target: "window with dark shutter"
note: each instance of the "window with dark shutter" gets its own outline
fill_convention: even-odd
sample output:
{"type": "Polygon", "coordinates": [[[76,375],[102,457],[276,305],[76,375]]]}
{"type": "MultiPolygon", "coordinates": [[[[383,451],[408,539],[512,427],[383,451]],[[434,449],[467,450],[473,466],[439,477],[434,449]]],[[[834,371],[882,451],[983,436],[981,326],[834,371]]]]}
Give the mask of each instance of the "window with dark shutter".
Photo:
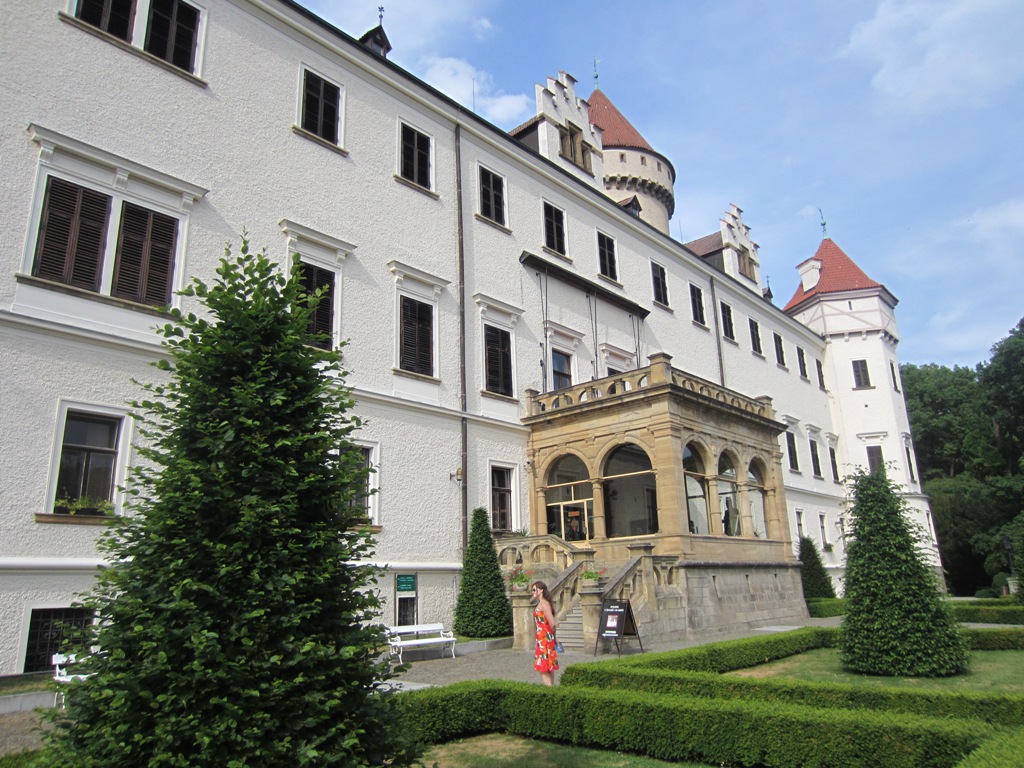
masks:
{"type": "Polygon", "coordinates": [[[617,280],[617,266],[615,248],[615,240],[607,235],[599,232],[597,236],[598,243],[599,263],[600,274],[612,280],[617,280]]]}
{"type": "Polygon", "coordinates": [[[690,284],[691,312],[693,321],[701,325],[706,325],[705,318],[702,289],[698,286],[690,284]]]}
{"type": "Polygon", "coordinates": [[[752,351],[758,355],[762,355],[762,345],[760,336],[759,325],[757,321],[751,318],[748,319],[751,344],[752,351]]]}
{"type": "Polygon", "coordinates": [[[76,14],[79,19],[108,33],[126,42],[130,41],[135,9],[135,0],[80,0],[76,14]]]}
{"type": "Polygon", "coordinates": [[[307,294],[311,295],[319,290],[325,289],[311,315],[308,331],[315,338],[309,343],[323,349],[333,349],[335,273],[331,270],[307,263],[302,261],[301,266],[303,286],[307,294]]]}
{"type": "Polygon", "coordinates": [[[562,255],[566,254],[564,219],[564,212],[549,203],[544,203],[545,235],[545,246],[555,252],[562,255]]]}
{"type": "Polygon", "coordinates": [[[504,178],[484,168],[480,168],[480,194],[481,216],[501,225],[505,226],[504,201],[504,178]]]}
{"type": "Polygon", "coordinates": [[[785,367],[786,363],[783,338],[779,333],[773,333],[776,360],[778,365],[785,367]]]}
{"type": "Polygon", "coordinates": [[[181,0],[152,0],[145,50],[179,68],[189,72],[193,71],[199,21],[199,10],[181,0]]]}
{"type": "Polygon", "coordinates": [[[731,340],[735,340],[735,332],[731,306],[721,301],[720,305],[722,318],[722,331],[724,336],[731,340]]]}
{"type": "Polygon", "coordinates": [[[854,377],[855,388],[870,388],[871,384],[867,362],[866,360],[853,360],[852,365],[854,377]]]}
{"type": "Polygon", "coordinates": [[[125,203],[123,209],[111,295],[140,303],[158,306],[169,304],[177,233],[177,220],[172,217],[152,211],[130,203],[125,203]]]}
{"type": "Polygon", "coordinates": [[[788,462],[790,470],[795,471],[799,471],[799,461],[797,452],[797,448],[795,436],[792,432],[786,432],[788,462]]]}
{"type": "Polygon", "coordinates": [[[652,285],[654,301],[665,306],[669,306],[669,300],[666,271],[663,266],[652,262],[651,265],[652,281],[652,285]]]}
{"type": "Polygon", "coordinates": [[[401,296],[401,307],[400,357],[399,366],[402,370],[433,377],[433,306],[405,296],[401,296]]]}
{"type": "Polygon", "coordinates": [[[808,371],[806,361],[806,357],[803,349],[797,346],[798,367],[801,378],[808,379],[808,371]]]}
{"type": "Polygon", "coordinates": [[[419,186],[430,189],[430,137],[403,123],[401,130],[401,176],[419,186]]]}
{"type": "Polygon", "coordinates": [[[39,277],[93,291],[99,290],[102,258],[105,247],[111,197],[52,176],[47,183],[33,274],[39,277]]]}
{"type": "Polygon", "coordinates": [[[304,74],[304,86],[302,128],[333,144],[338,144],[338,133],[340,94],[339,87],[306,70],[304,74]]]}
{"type": "Polygon", "coordinates": [[[885,472],[885,465],[881,446],[867,446],[866,450],[868,463],[869,473],[885,472]]]}
{"type": "Polygon", "coordinates": [[[511,336],[509,331],[485,324],[485,347],[486,391],[508,396],[512,396],[513,390],[511,347],[511,336]]]}

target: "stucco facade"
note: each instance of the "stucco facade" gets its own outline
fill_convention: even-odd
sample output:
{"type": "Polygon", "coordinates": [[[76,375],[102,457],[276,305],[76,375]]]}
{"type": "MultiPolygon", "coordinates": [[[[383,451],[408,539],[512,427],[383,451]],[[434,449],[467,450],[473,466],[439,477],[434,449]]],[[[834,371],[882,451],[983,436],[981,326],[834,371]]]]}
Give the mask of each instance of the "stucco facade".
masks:
{"type": "MultiPolygon", "coordinates": [[[[73,450],[110,459],[109,498],[117,515],[136,430],[127,404],[139,393],[132,381],[157,379],[159,302],[123,297],[121,263],[126,210],[140,211],[170,226],[167,299],[185,311],[199,310],[194,300],[174,294],[195,276],[209,281],[227,242],[246,236],[282,263],[294,252],[332,281],[330,331],[340,341],[363,426],[355,436],[375,470],[368,510],[377,531],[376,561],[387,569],[380,583],[388,624],[412,616],[451,623],[469,509],[504,504],[500,527],[540,535],[545,513],[533,452],[546,450],[530,409],[538,396],[651,365],[652,356],[668,355],[674,370],[751,402],[767,396],[773,413],[761,431],[728,431],[698,402],[660,436],[635,440],[659,467],[655,483],[659,528],[676,536],[673,547],[627,529],[608,537],[608,565],[628,560],[628,540],[645,553],[637,574],[686,573],[700,587],[701,622],[687,619],[686,589],[672,593],[681,606],[665,632],[770,618],[736,606],[753,601],[743,562],[784,573],[762,591],[780,606],[769,617],[787,616],[799,602],[794,551],[798,512],[826,522],[832,572],[841,568],[843,488],[829,470],[827,446],[835,446],[841,465],[864,463],[857,447],[865,434],[885,433],[884,455],[895,460],[910,437],[901,395],[882,391],[884,365],[895,359],[895,318],[838,337],[818,322],[820,307],[792,318],[762,297],[758,271],[752,280],[708,261],[623,208],[603,187],[609,160],[569,77],[562,74],[538,90],[547,134],[536,147],[503,133],[349,37],[286,0],[213,0],[198,8],[189,60],[176,63],[144,48],[148,1],[138,0],[133,31],[124,39],[80,17],[75,2],[31,0],[7,8],[5,38],[19,41],[0,50],[0,140],[7,205],[0,213],[0,409],[7,423],[0,445],[0,675],[21,672],[40,637],[33,620],[70,605],[93,581],[103,517],[60,514],[62,459],[73,450]],[[740,471],[757,455],[770,493],[765,537],[712,530],[692,540],[677,490],[686,481],[678,459],[692,440],[706,447],[707,470],[729,444],[740,471]],[[42,251],[51,242],[57,189],[105,201],[94,284],[40,270],[42,251]],[[848,403],[847,361],[866,358],[877,378],[870,425],[848,403]],[[571,111],[592,154],[589,171],[565,165],[556,122],[571,111]],[[410,367],[402,313],[412,305],[430,334],[424,356],[410,367]],[[110,444],[73,446],[70,426],[82,423],[110,428],[110,444]],[[788,465],[786,429],[799,431],[800,472],[788,465]],[[334,105],[310,123],[312,85],[334,105]],[[811,473],[808,440],[818,435],[823,472],[811,473]],[[780,336],[785,362],[775,358],[774,334],[780,336]],[[548,234],[560,223],[562,240],[551,245],[548,234]],[[651,295],[657,267],[664,293],[651,295]],[[422,153],[409,161],[410,140],[422,153]]],[[[725,217],[746,237],[737,208],[725,217]]],[[[921,490],[908,473],[900,476],[911,494],[921,490]]],[[[598,417],[615,434],[613,409],[598,417]]]]}

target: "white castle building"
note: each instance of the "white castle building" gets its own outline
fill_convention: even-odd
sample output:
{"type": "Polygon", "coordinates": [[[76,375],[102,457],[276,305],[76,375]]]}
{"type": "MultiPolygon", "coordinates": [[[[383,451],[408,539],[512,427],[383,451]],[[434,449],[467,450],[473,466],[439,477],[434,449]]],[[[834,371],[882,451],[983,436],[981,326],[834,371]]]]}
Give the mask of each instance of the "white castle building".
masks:
{"type": "Polygon", "coordinates": [[[199,307],[175,293],[195,276],[210,281],[225,245],[243,232],[281,262],[299,252],[310,283],[331,288],[315,321],[340,341],[363,426],[356,437],[374,471],[367,513],[376,533],[386,623],[452,621],[470,509],[489,508],[504,564],[520,563],[552,584],[566,628],[578,621],[582,642],[594,636],[594,606],[607,598],[629,598],[642,634],[687,636],[803,617],[796,544],[802,534],[816,541],[838,585],[843,573],[845,492],[840,478],[853,468],[884,465],[905,490],[916,520],[930,531],[928,501],[921,495],[898,373],[895,296],[866,275],[828,238],[811,258],[798,254],[799,286],[784,310],[765,297],[759,251],[733,204],[707,236],[685,245],[668,236],[676,171],[598,90],[585,101],[564,72],[537,87],[537,116],[506,134],[387,60],[390,43],[380,27],[357,41],[289,0],[28,0],[6,5],[0,60],[0,147],[8,206],[0,214],[0,414],[0,675],[47,669],[63,621],[89,621],[73,604],[103,564],[94,544],[110,516],[120,514],[138,428],[127,405],[162,353],[153,328],[167,319],[160,306],[199,307]],[[606,571],[598,590],[584,588],[578,576],[588,562],[606,571]]]}

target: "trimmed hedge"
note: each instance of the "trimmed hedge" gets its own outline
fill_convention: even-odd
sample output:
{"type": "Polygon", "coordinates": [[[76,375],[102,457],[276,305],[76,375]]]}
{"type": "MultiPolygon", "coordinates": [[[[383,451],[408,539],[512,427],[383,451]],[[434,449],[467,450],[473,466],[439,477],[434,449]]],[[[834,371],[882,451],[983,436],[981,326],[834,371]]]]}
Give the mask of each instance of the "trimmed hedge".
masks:
{"type": "Polygon", "coordinates": [[[998,734],[987,741],[979,748],[958,764],[956,768],[1018,768],[1021,764],[1021,755],[1024,755],[1024,728],[1007,733],[998,734]]]}
{"type": "Polygon", "coordinates": [[[827,618],[846,615],[846,603],[845,599],[839,598],[811,598],[806,600],[809,615],[813,618],[827,618]]]}
{"type": "Polygon", "coordinates": [[[400,694],[409,722],[425,742],[437,742],[494,730],[531,738],[630,752],[664,760],[795,768],[812,765],[832,765],[898,768],[954,768],[957,762],[997,732],[991,726],[975,721],[942,720],[906,714],[819,709],[792,704],[713,700],[616,690],[597,690],[574,687],[555,688],[502,681],[478,681],[400,694]]]}
{"type": "MultiPolygon", "coordinates": [[[[951,601],[947,602],[954,617],[958,622],[1017,625],[1024,626],[1024,607],[1004,599],[978,599],[969,601],[951,601]]],[[[806,602],[809,614],[812,618],[826,618],[845,615],[847,603],[844,598],[829,599],[825,598],[808,598],[806,602]]]]}

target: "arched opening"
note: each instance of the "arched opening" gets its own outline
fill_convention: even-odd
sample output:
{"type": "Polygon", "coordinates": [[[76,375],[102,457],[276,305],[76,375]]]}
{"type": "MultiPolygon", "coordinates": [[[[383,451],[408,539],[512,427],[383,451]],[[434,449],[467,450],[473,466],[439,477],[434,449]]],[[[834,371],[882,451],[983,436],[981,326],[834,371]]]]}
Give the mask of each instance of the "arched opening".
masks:
{"type": "Polygon", "coordinates": [[[687,444],[684,450],[683,463],[686,491],[686,501],[688,520],[688,529],[690,534],[706,535],[710,533],[708,510],[707,480],[704,463],[696,446],[692,444],[687,444]]]}
{"type": "Polygon", "coordinates": [[[737,499],[737,473],[731,457],[724,453],[719,457],[718,474],[718,492],[721,509],[723,531],[728,536],[741,536],[741,524],[737,499]]]}
{"type": "Polygon", "coordinates": [[[567,455],[558,460],[549,472],[546,497],[547,532],[569,541],[586,540],[590,538],[593,527],[593,487],[587,467],[582,460],[575,456],[567,455]]]}
{"type": "Polygon", "coordinates": [[[607,460],[604,475],[605,526],[608,538],[658,533],[656,484],[651,462],[645,451],[634,445],[623,445],[616,449],[607,460]]]}
{"type": "Polygon", "coordinates": [[[752,523],[753,535],[759,538],[767,538],[766,505],[766,490],[765,479],[766,475],[760,462],[755,460],[750,463],[747,474],[748,492],[752,523]]]}

